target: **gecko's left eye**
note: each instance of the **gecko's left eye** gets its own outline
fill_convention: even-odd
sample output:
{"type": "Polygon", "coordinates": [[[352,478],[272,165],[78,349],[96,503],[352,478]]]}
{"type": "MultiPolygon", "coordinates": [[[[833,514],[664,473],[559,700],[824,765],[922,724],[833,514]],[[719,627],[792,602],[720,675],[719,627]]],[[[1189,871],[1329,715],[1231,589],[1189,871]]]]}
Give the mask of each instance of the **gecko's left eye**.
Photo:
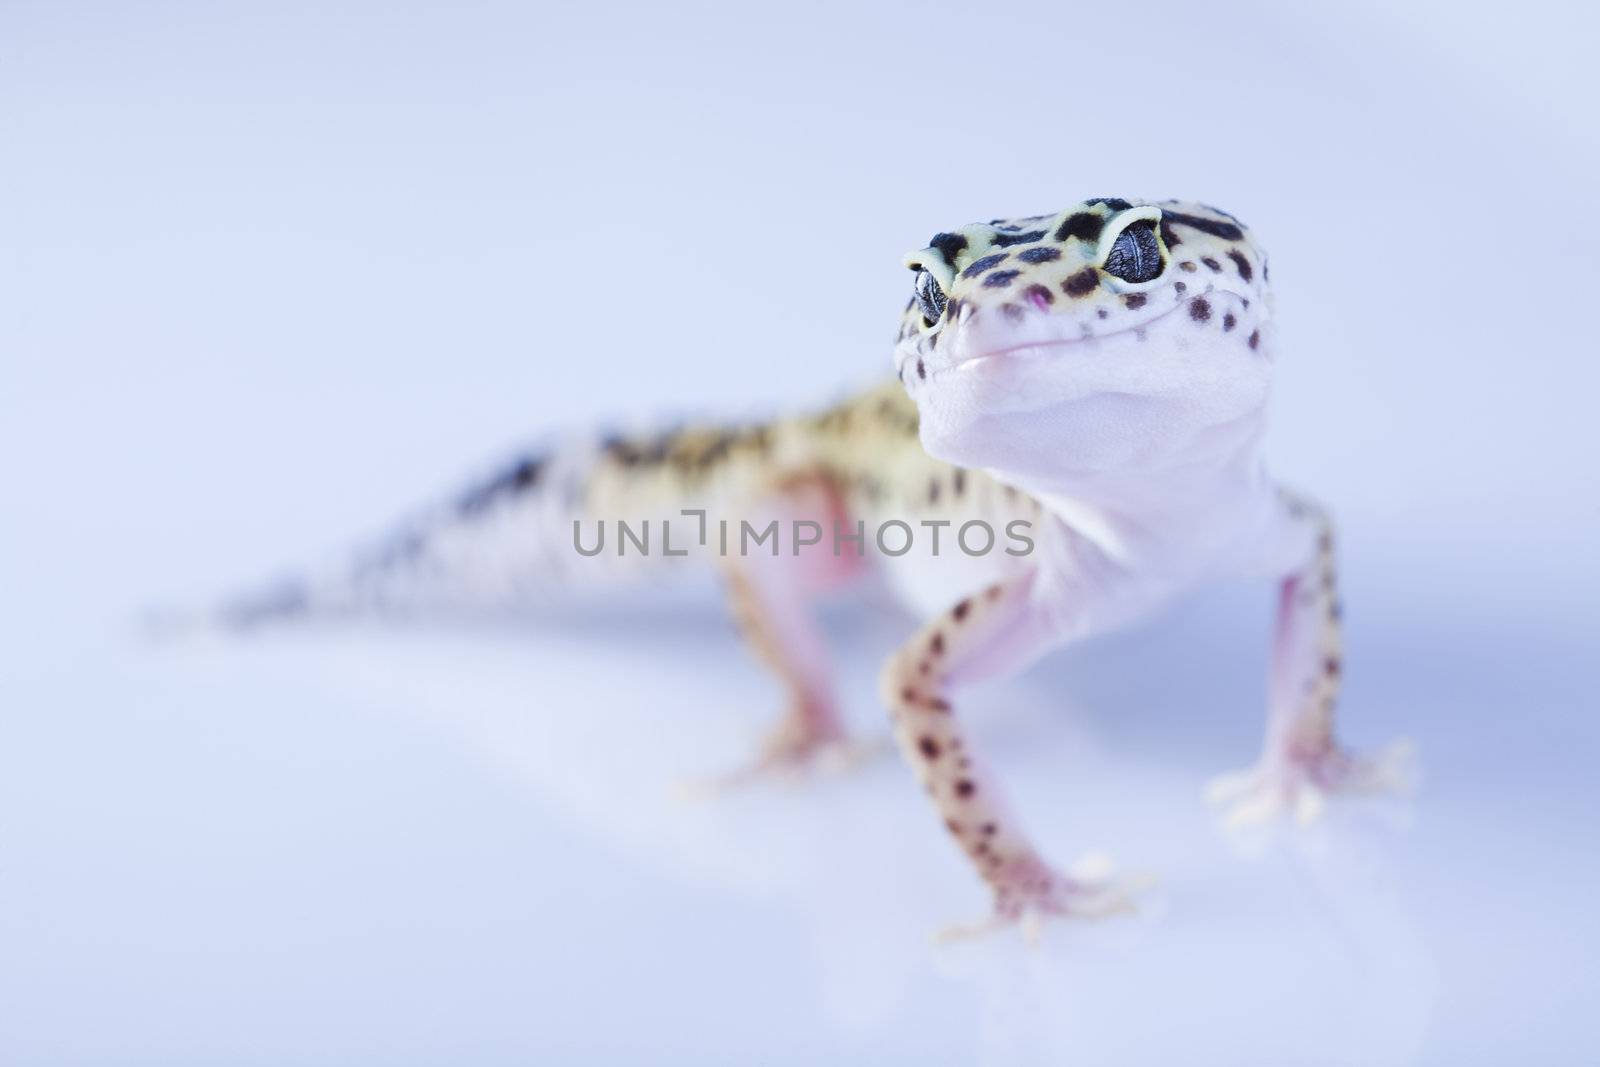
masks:
{"type": "Polygon", "coordinates": [[[1103,270],[1125,281],[1137,283],[1152,280],[1160,274],[1163,268],[1160,244],[1155,232],[1155,224],[1150,221],[1137,221],[1127,226],[1115,239],[1106,257],[1103,270]]]}
{"type": "Polygon", "coordinates": [[[943,316],[947,303],[947,296],[939,283],[930,272],[924,269],[918,269],[915,281],[915,298],[921,312],[925,326],[931,327],[943,316]]]}

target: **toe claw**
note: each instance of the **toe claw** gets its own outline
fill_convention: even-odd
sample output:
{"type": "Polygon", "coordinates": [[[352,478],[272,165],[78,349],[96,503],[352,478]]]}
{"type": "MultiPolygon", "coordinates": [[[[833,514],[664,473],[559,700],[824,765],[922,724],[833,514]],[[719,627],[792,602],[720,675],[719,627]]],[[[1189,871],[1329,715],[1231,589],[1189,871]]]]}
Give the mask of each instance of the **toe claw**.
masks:
{"type": "Polygon", "coordinates": [[[1352,786],[1366,792],[1409,792],[1414,786],[1416,776],[1415,757],[1415,747],[1409,738],[1401,738],[1391,743],[1369,758],[1361,761],[1354,776],[1352,786]]]}
{"type": "Polygon", "coordinates": [[[674,791],[680,799],[705,799],[755,784],[772,781],[798,782],[817,775],[841,775],[878,758],[890,748],[887,738],[856,739],[834,730],[806,732],[787,726],[775,734],[752,761],[731,770],[681,784],[674,791]]]}
{"type": "Polygon", "coordinates": [[[1296,821],[1304,827],[1318,820],[1326,808],[1326,797],[1324,792],[1316,786],[1308,783],[1298,790],[1295,799],[1294,812],[1296,821]]]}
{"type": "Polygon", "coordinates": [[[1355,756],[1333,746],[1311,755],[1287,754],[1266,760],[1250,771],[1213,778],[1206,791],[1207,799],[1229,808],[1225,823],[1230,829],[1266,822],[1287,811],[1302,826],[1316,821],[1325,811],[1330,794],[1369,794],[1407,791],[1414,779],[1412,745],[1403,739],[1387,746],[1374,756],[1355,756]]]}
{"type": "Polygon", "coordinates": [[[935,945],[946,945],[964,941],[975,940],[988,935],[1007,925],[1008,919],[998,915],[992,915],[987,918],[974,923],[954,924],[945,927],[934,934],[932,940],[935,945]]]}
{"type": "Polygon", "coordinates": [[[997,903],[995,914],[981,923],[949,927],[934,935],[936,945],[979,937],[1009,926],[1018,927],[1030,945],[1038,945],[1046,921],[1063,918],[1099,919],[1135,910],[1135,896],[1156,881],[1147,875],[1116,875],[1114,865],[1102,854],[1090,854],[1073,866],[1067,876],[1053,874],[1041,864],[1026,868],[1026,881],[1020,886],[996,883],[997,903]]]}
{"type": "Polygon", "coordinates": [[[1279,814],[1283,806],[1283,798],[1279,791],[1261,785],[1235,802],[1227,816],[1226,823],[1231,828],[1240,828],[1269,822],[1279,814]]]}
{"type": "Polygon", "coordinates": [[[1210,779],[1204,787],[1204,795],[1207,802],[1213,805],[1224,805],[1236,800],[1253,789],[1258,776],[1255,771],[1241,771],[1217,775],[1210,779]]]}
{"type": "Polygon", "coordinates": [[[1036,908],[1028,908],[1022,915],[1019,924],[1025,939],[1030,946],[1036,946],[1040,943],[1043,920],[1041,912],[1036,908]]]}
{"type": "Polygon", "coordinates": [[[812,762],[818,770],[830,774],[843,774],[882,758],[893,746],[886,736],[865,739],[845,738],[826,744],[818,750],[812,762]]]}

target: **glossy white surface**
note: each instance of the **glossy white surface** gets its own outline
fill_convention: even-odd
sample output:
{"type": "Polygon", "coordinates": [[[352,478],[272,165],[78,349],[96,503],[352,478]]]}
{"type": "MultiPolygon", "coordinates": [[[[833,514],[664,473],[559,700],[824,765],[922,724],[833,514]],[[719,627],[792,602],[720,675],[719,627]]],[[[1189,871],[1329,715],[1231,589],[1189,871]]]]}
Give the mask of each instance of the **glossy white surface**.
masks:
{"type": "MultiPolygon", "coordinates": [[[[1028,3],[993,13],[922,3],[883,12],[592,6],[580,14],[481,6],[323,15],[313,6],[11,6],[0,13],[0,114],[4,123],[0,352],[0,1060],[8,1063],[795,1062],[1358,1064],[1582,1063],[1596,1060],[1596,561],[1595,294],[1592,14],[1535,4],[1514,27],[1461,5],[1430,4],[1405,17],[1360,4],[1315,14],[1161,4],[1141,15],[1028,3]],[[620,605],[563,621],[447,629],[321,628],[248,640],[147,647],[131,633],[139,609],[225,590],[368,533],[543,428],[644,413],[761,411],[883,373],[909,278],[897,258],[940,227],[1123,192],[1213,201],[1251,221],[1271,253],[1284,351],[1271,449],[1280,470],[1334,502],[1342,523],[1350,626],[1345,726],[1357,744],[1414,736],[1427,777],[1415,804],[1343,807],[1312,831],[1239,847],[1217,832],[1197,797],[1204,778],[1250,759],[1258,742],[1270,592],[1249,586],[1206,593],[1161,623],[1069,652],[969,703],[1028,824],[1062,860],[1096,849],[1162,878],[1140,916],[1097,926],[1052,926],[1035,952],[1010,935],[935,953],[927,934],[982,912],[984,900],[901,767],[887,758],[849,777],[706,804],[674,801],[673,784],[736,760],[771,714],[776,695],[704,595],[678,612],[620,605]]],[[[905,623],[871,606],[834,615],[855,723],[879,730],[871,675],[905,623]]]]}

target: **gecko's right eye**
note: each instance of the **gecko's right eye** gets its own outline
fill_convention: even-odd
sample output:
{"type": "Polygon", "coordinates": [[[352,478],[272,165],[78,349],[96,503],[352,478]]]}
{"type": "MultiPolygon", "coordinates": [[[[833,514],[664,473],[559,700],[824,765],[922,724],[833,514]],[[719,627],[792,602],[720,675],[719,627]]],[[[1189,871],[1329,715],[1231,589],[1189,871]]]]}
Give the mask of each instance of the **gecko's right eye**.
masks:
{"type": "Polygon", "coordinates": [[[915,281],[915,298],[923,317],[924,325],[931,328],[942,316],[947,304],[947,296],[939,283],[930,272],[924,269],[918,269],[915,281]]]}
{"type": "Polygon", "coordinates": [[[1161,247],[1152,221],[1136,221],[1124,228],[1114,241],[1102,266],[1105,271],[1127,282],[1140,283],[1152,280],[1160,274],[1163,268],[1161,247]]]}

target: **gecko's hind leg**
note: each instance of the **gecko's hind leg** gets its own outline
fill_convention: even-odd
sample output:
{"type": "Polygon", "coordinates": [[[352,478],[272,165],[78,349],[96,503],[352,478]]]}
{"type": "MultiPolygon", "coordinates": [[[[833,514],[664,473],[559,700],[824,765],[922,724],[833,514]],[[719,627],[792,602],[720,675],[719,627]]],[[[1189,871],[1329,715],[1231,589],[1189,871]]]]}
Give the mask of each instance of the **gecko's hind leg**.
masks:
{"type": "Polygon", "coordinates": [[[819,595],[850,582],[864,567],[860,556],[849,548],[835,555],[832,536],[835,520],[844,521],[840,495],[821,477],[786,480],[757,510],[763,524],[778,519],[779,535],[775,553],[759,546],[749,555],[731,555],[723,560],[733,616],[752,648],[784,684],[786,708],[781,719],[769,732],[752,762],[718,779],[721,785],[736,784],[772,774],[846,765],[870,753],[870,748],[850,741],[839,713],[831,660],[814,605],[819,595]]]}

